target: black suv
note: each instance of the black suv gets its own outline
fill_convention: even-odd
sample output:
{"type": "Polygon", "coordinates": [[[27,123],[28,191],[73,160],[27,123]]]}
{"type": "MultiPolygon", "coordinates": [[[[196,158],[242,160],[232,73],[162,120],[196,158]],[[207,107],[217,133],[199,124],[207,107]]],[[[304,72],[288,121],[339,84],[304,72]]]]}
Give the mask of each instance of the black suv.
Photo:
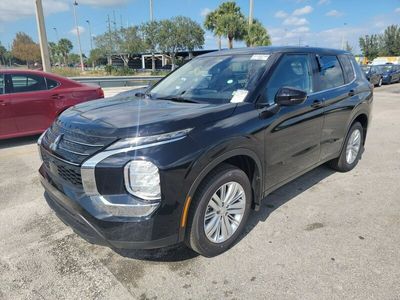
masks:
{"type": "Polygon", "coordinates": [[[81,104],[65,111],[38,141],[43,162],[40,172],[47,202],[62,220],[88,241],[116,248],[156,248],[183,242],[203,256],[215,256],[227,250],[243,231],[251,209],[258,210],[262,199],[274,190],[327,161],[334,169],[344,172],[354,168],[361,157],[366,136],[373,97],[373,87],[368,82],[351,54],[343,51],[313,48],[275,47],[260,47],[215,52],[197,57],[169,75],[148,90],[135,96],[118,97],[81,104]]]}

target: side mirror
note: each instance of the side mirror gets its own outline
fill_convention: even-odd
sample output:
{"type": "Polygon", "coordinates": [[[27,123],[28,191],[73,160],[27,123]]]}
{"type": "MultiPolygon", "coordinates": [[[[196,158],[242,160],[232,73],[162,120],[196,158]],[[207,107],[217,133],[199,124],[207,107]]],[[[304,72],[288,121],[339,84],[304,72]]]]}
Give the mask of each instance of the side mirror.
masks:
{"type": "Polygon", "coordinates": [[[283,106],[291,106],[304,103],[304,102],[307,98],[307,93],[301,90],[289,87],[283,87],[278,90],[278,91],[275,97],[275,102],[280,105],[283,106]]]}

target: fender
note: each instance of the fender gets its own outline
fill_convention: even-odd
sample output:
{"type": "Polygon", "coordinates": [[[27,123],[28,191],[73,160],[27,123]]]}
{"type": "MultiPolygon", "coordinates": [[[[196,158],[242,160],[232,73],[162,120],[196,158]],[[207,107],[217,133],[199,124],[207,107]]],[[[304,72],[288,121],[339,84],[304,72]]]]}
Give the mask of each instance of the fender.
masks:
{"type": "Polygon", "coordinates": [[[195,192],[202,181],[216,166],[230,158],[237,156],[247,156],[254,160],[257,169],[258,175],[257,179],[259,182],[257,190],[253,191],[253,200],[255,204],[255,209],[258,210],[260,203],[262,199],[263,191],[263,170],[261,161],[254,151],[245,148],[237,148],[224,153],[216,158],[204,168],[202,170],[196,178],[190,188],[183,206],[181,216],[181,224],[179,234],[179,240],[183,242],[184,238],[186,225],[186,220],[188,216],[188,212],[190,209],[191,200],[194,196],[195,192]]]}

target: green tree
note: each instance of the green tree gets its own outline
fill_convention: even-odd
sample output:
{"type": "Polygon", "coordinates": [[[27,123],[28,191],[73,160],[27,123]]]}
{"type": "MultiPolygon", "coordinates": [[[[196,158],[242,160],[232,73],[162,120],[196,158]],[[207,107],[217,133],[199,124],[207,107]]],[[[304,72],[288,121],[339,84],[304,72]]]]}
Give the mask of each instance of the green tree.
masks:
{"type": "Polygon", "coordinates": [[[145,44],[141,36],[139,28],[140,27],[134,26],[126,28],[121,28],[119,31],[119,42],[117,45],[118,49],[118,53],[120,57],[123,61],[125,67],[129,67],[128,66],[129,61],[133,54],[137,54],[142,52],[146,49],[145,44]]]}
{"type": "Polygon", "coordinates": [[[263,46],[267,46],[271,45],[271,40],[267,30],[262,24],[261,22],[255,19],[251,25],[250,25],[247,33],[245,37],[245,40],[247,47],[263,46]]]}
{"type": "Polygon", "coordinates": [[[218,49],[221,50],[221,35],[220,33],[216,31],[217,25],[218,16],[219,12],[218,9],[207,14],[205,19],[204,24],[205,29],[206,29],[213,32],[218,38],[218,49]]]}
{"type": "Polygon", "coordinates": [[[105,55],[102,50],[98,48],[95,48],[90,51],[90,54],[88,62],[90,64],[94,67],[99,64],[99,62],[105,55]]]}
{"type": "Polygon", "coordinates": [[[49,46],[48,44],[50,59],[52,64],[58,63],[60,62],[59,59],[60,59],[59,55],[59,51],[58,46],[57,44],[53,42],[49,42],[49,46]]]}
{"type": "Polygon", "coordinates": [[[6,60],[7,55],[7,51],[8,52],[6,48],[1,44],[1,41],[0,43],[0,64],[5,65],[7,64],[7,58],[6,60]]]}
{"type": "Polygon", "coordinates": [[[378,35],[365,35],[364,37],[360,37],[359,42],[360,48],[364,56],[370,61],[374,59],[379,56],[380,48],[380,39],[378,35]]]}
{"type": "Polygon", "coordinates": [[[192,52],[196,49],[202,49],[205,42],[204,35],[205,33],[200,24],[187,17],[182,16],[178,16],[172,20],[175,24],[176,29],[177,29],[181,44],[183,50],[189,51],[190,59],[192,56],[192,52]]]}
{"type": "Polygon", "coordinates": [[[37,61],[41,61],[40,49],[38,44],[34,43],[31,37],[25,33],[19,31],[13,41],[12,48],[12,55],[16,58],[22,61],[26,62],[28,68],[31,62],[37,61]]]}
{"type": "Polygon", "coordinates": [[[213,31],[216,36],[223,36],[227,37],[228,41],[228,46],[230,49],[233,48],[233,40],[243,40],[246,35],[247,27],[245,18],[241,11],[240,7],[234,2],[229,1],[223,3],[215,10],[211,12],[207,16],[204,24],[206,28],[213,31]]]}
{"type": "Polygon", "coordinates": [[[71,41],[69,39],[63,38],[59,40],[57,47],[58,49],[58,53],[60,54],[64,61],[64,64],[67,65],[68,63],[69,55],[72,49],[73,49],[73,45],[71,41]]]}
{"type": "Polygon", "coordinates": [[[157,40],[158,40],[159,47],[160,51],[166,53],[170,56],[173,70],[175,68],[176,56],[177,52],[183,49],[181,38],[181,36],[175,22],[169,19],[159,21],[160,26],[157,40]]]}
{"type": "Polygon", "coordinates": [[[151,21],[141,25],[141,31],[143,35],[144,42],[146,50],[152,53],[152,70],[154,73],[155,69],[155,58],[154,54],[157,50],[158,46],[159,36],[158,38],[160,27],[160,23],[156,21],[151,21]]]}
{"type": "Polygon", "coordinates": [[[380,55],[385,56],[400,56],[400,27],[396,25],[392,25],[388,27],[387,27],[384,32],[380,37],[381,48],[380,55]]]}

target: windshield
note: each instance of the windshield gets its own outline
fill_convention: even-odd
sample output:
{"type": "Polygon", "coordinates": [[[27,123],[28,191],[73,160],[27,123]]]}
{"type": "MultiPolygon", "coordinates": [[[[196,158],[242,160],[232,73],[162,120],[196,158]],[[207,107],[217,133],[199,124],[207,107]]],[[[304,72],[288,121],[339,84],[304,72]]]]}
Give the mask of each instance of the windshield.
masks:
{"type": "Polygon", "coordinates": [[[165,99],[207,103],[215,104],[226,103],[232,100],[235,94],[247,95],[246,91],[252,90],[260,77],[263,74],[269,55],[236,55],[234,56],[227,56],[201,57],[194,59],[177,70],[149,91],[149,96],[153,99],[165,99]]]}
{"type": "Polygon", "coordinates": [[[393,66],[391,65],[382,65],[384,66],[379,66],[377,67],[381,70],[380,71],[384,73],[384,72],[388,72],[392,70],[393,68],[393,66]]]}

